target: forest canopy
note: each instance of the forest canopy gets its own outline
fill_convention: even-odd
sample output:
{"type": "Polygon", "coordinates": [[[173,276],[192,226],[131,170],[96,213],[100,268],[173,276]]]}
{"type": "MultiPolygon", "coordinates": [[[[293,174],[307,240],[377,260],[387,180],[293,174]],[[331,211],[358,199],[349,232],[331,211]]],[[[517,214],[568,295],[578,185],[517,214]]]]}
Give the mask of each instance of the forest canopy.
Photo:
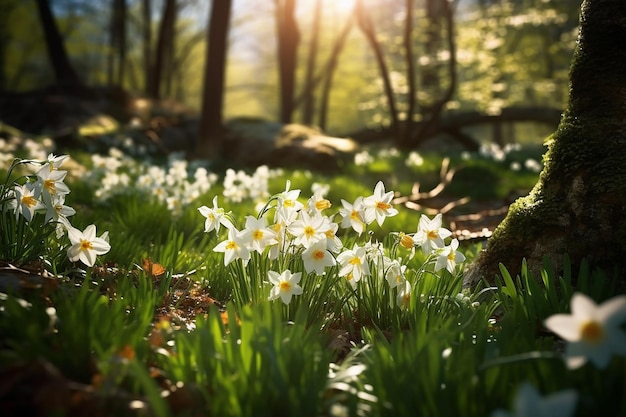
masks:
{"type": "MultiPolygon", "coordinates": [[[[521,0],[458,0],[447,3],[440,0],[418,0],[410,2],[391,0],[359,0],[363,13],[371,20],[375,38],[381,46],[400,121],[408,112],[410,83],[415,83],[415,121],[425,118],[450,85],[449,62],[454,59],[454,88],[442,111],[447,112],[470,110],[497,115],[503,108],[520,106],[562,109],[567,98],[567,74],[576,37],[579,4],[567,0],[549,1],[521,0]],[[412,77],[408,75],[405,34],[408,2],[412,4],[412,77]],[[453,22],[454,57],[450,52],[442,9],[444,3],[450,5],[453,22]]],[[[277,31],[277,7],[285,1],[233,0],[228,38],[224,114],[226,119],[237,116],[278,119],[280,110],[277,36],[297,39],[293,120],[323,126],[327,131],[342,134],[368,127],[387,126],[392,120],[375,54],[356,19],[355,0],[294,0],[294,33],[277,31]],[[322,78],[343,31],[347,32],[333,71],[327,107],[322,107],[323,83],[307,84],[309,73],[322,78]],[[309,87],[316,105],[305,110],[309,87]]],[[[175,101],[195,110],[200,108],[210,2],[191,0],[131,0],[119,1],[53,0],[50,4],[72,64],[84,83],[95,86],[118,85],[138,96],[147,94],[150,73],[154,73],[155,55],[166,25],[170,25],[169,47],[160,63],[160,98],[175,101]],[[171,19],[163,19],[169,2],[171,19]]],[[[44,87],[54,82],[35,0],[4,0],[0,6],[0,92],[24,92],[44,87]]]]}

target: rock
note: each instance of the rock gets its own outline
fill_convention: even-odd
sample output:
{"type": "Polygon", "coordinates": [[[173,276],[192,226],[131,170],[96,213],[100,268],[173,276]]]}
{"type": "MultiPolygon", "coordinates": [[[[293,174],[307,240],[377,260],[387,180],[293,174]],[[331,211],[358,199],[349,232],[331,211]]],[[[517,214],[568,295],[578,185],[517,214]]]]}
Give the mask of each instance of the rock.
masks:
{"type": "Polygon", "coordinates": [[[271,166],[308,169],[326,171],[333,171],[341,168],[343,162],[359,149],[359,145],[352,139],[327,136],[318,128],[295,124],[284,124],[256,119],[242,119],[233,119],[226,124],[227,133],[224,146],[228,158],[238,163],[251,166],[266,164],[271,166]]]}

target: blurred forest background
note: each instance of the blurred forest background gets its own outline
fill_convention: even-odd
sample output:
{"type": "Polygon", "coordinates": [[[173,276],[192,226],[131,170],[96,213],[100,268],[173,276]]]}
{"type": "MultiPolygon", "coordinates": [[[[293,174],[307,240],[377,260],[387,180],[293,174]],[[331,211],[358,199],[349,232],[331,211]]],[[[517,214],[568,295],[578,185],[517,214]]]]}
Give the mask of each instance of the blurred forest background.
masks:
{"type": "Polygon", "coordinates": [[[198,119],[199,137],[209,137],[227,121],[241,117],[317,126],[328,134],[368,141],[388,136],[401,148],[418,148],[428,139],[443,134],[470,149],[478,141],[538,143],[557,126],[568,95],[568,72],[577,34],[580,1],[568,0],[213,0],[0,0],[0,122],[34,134],[59,128],[50,124],[67,124],[66,116],[50,117],[50,113],[61,108],[59,95],[106,98],[108,104],[97,109],[110,117],[112,123],[142,123],[159,108],[198,119]],[[480,125],[479,137],[467,133],[480,125]]]}

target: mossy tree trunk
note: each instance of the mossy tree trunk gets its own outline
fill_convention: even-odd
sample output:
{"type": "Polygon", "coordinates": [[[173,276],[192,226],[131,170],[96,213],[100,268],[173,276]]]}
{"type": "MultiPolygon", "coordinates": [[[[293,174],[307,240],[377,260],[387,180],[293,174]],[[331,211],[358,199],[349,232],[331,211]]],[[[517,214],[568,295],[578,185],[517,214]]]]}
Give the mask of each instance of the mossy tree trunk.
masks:
{"type": "Polygon", "coordinates": [[[547,141],[548,149],[544,157],[544,168],[537,183],[529,195],[517,200],[510,208],[507,216],[494,232],[486,247],[465,274],[465,284],[473,287],[482,277],[491,282],[498,273],[498,264],[503,263],[511,273],[518,273],[523,259],[527,259],[531,271],[539,271],[544,257],[548,257],[558,269],[565,254],[569,255],[575,268],[586,258],[593,267],[604,269],[608,272],[621,271],[622,283],[626,282],[626,165],[626,37],[626,0],[585,0],[581,8],[579,37],[571,66],[569,101],[556,132],[547,141]]]}

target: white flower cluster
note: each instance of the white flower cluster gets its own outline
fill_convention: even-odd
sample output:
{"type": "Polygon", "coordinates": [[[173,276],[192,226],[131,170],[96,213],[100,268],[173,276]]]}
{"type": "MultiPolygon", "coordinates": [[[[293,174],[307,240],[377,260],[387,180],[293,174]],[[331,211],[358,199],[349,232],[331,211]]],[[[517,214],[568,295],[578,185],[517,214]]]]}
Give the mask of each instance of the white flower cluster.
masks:
{"type": "Polygon", "coordinates": [[[41,143],[29,138],[24,139],[17,137],[11,137],[7,139],[0,137],[0,149],[2,150],[0,153],[0,169],[8,170],[16,158],[15,154],[20,150],[25,151],[26,155],[24,159],[33,160],[46,160],[48,154],[54,150],[54,144],[51,139],[45,138],[41,143]]]}
{"type": "MultiPolygon", "coordinates": [[[[495,143],[481,144],[477,154],[479,157],[497,162],[505,162],[510,154],[521,150],[521,144],[507,144],[503,147],[501,147],[495,143]]],[[[523,164],[517,161],[512,161],[509,166],[512,171],[519,171],[523,168],[531,172],[539,173],[543,167],[541,162],[531,158],[528,158],[524,160],[523,164]]],[[[475,155],[469,152],[464,152],[461,156],[465,161],[473,158],[475,155]]]]}
{"type": "Polygon", "coordinates": [[[49,154],[45,163],[41,163],[33,160],[23,160],[19,162],[40,166],[35,175],[28,177],[26,182],[22,184],[15,184],[12,189],[7,189],[6,194],[3,198],[2,213],[13,211],[18,222],[23,221],[30,224],[37,215],[44,215],[44,223],[57,223],[56,236],[60,239],[66,231],[72,245],[67,250],[70,261],[74,262],[79,260],[88,266],[94,266],[97,255],[106,254],[110,249],[107,231],[100,237],[96,237],[96,229],[94,225],[90,225],[82,232],[71,225],[68,218],[76,213],[73,208],[65,205],[65,198],[71,191],[64,181],[68,171],[58,169],[69,156],[65,155],[57,156],[49,154]]]}
{"type": "Polygon", "coordinates": [[[194,169],[187,161],[175,154],[169,157],[166,168],[146,162],[138,161],[125,155],[113,147],[108,156],[92,155],[93,168],[88,176],[88,180],[98,187],[94,194],[98,200],[104,201],[116,195],[143,193],[154,198],[159,202],[166,205],[175,217],[180,215],[184,206],[189,204],[211,189],[218,179],[217,175],[209,172],[206,168],[199,166],[194,169]]]}
{"type": "MultiPolygon", "coordinates": [[[[385,278],[391,288],[398,288],[398,305],[403,305],[409,297],[410,285],[404,274],[407,267],[398,260],[387,257],[381,244],[370,241],[362,245],[354,243],[351,248],[345,248],[342,241],[336,236],[339,228],[354,230],[360,236],[374,220],[381,226],[387,217],[395,216],[398,212],[392,205],[393,191],[386,192],[383,182],[378,182],[372,195],[366,197],[360,196],[352,204],[342,199],[341,209],[333,216],[323,214],[332,204],[323,197],[328,188],[318,184],[306,204],[299,202],[300,190],[291,188],[289,180],[284,191],[270,198],[263,211],[257,216],[247,216],[244,228],[240,230],[234,224],[229,213],[219,207],[215,196],[212,209],[204,205],[198,209],[205,218],[205,232],[219,232],[221,225],[228,229],[228,237],[215,247],[214,251],[224,253],[224,265],[240,259],[246,266],[255,251],[273,261],[295,256],[302,259],[304,270],[293,273],[288,270],[270,273],[269,280],[278,288],[272,291],[270,299],[280,298],[287,303],[302,290],[298,285],[302,272],[324,275],[329,267],[338,266],[338,276],[344,277],[354,290],[363,278],[372,276],[372,269],[385,278]],[[340,217],[339,223],[333,220],[336,214],[340,217]]],[[[403,234],[402,246],[407,247],[407,238],[411,247],[422,246],[426,252],[436,251],[437,258],[435,270],[446,268],[452,272],[458,263],[466,258],[457,250],[459,241],[453,240],[449,247],[443,244],[446,229],[441,228],[441,216],[435,218],[432,222],[424,216],[414,237],[403,234]]]]}
{"type": "Polygon", "coordinates": [[[247,200],[258,201],[269,197],[268,184],[269,179],[273,178],[281,174],[282,170],[270,170],[267,166],[263,165],[258,167],[252,175],[249,175],[245,172],[241,170],[236,171],[232,169],[227,169],[223,184],[224,190],[223,194],[226,200],[230,202],[240,202],[247,200]]]}

